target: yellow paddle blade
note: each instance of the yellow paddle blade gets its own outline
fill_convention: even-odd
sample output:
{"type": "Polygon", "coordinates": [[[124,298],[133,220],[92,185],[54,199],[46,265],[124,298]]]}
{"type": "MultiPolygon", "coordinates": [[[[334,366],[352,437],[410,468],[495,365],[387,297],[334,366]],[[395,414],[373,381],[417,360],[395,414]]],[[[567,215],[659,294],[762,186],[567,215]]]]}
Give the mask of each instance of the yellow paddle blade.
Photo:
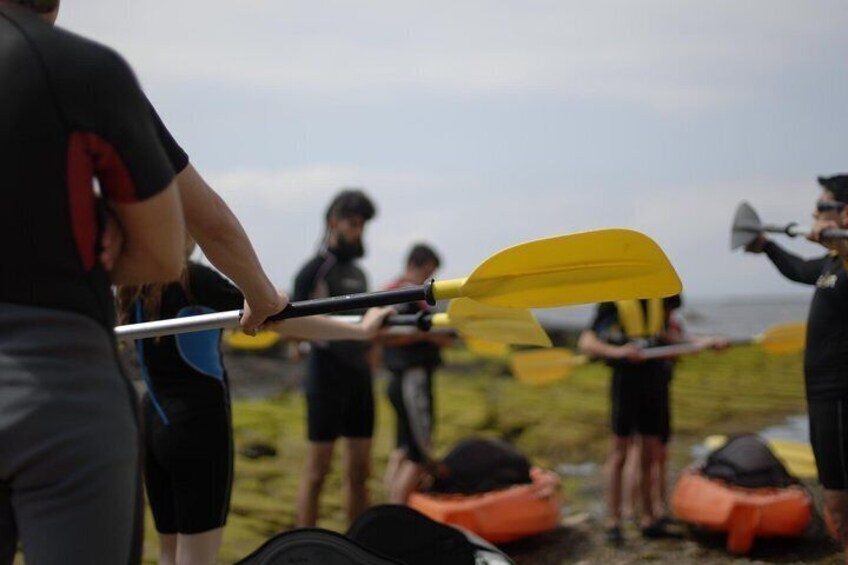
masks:
{"type": "Polygon", "coordinates": [[[786,354],[795,353],[803,350],[805,346],[806,330],[806,322],[793,322],[770,327],[761,335],[755,338],[755,342],[759,344],[766,352],[773,354],[786,354]]]}
{"type": "MultiPolygon", "coordinates": [[[[508,344],[520,344],[552,347],[550,339],[544,330],[529,310],[499,307],[483,304],[467,298],[459,298],[451,301],[448,307],[446,323],[464,335],[475,339],[508,344]]],[[[443,320],[434,316],[433,320],[434,326],[441,325],[443,320]]]]}
{"type": "Polygon", "coordinates": [[[434,282],[433,292],[436,299],[467,297],[492,305],[517,308],[543,308],[628,299],[671,296],[680,292],[681,283],[674,269],[661,249],[653,240],[638,232],[622,229],[606,229],[531,241],[500,251],[484,262],[467,278],[434,282]]]}
{"type": "Polygon", "coordinates": [[[568,377],[575,366],[584,364],[589,361],[585,356],[575,355],[572,351],[561,348],[522,351],[513,354],[510,359],[510,363],[513,374],[518,380],[524,383],[534,385],[542,385],[561,380],[568,377]]]}
{"type": "Polygon", "coordinates": [[[463,337],[464,340],[469,350],[476,355],[483,357],[494,358],[503,358],[507,356],[510,349],[508,345],[503,343],[489,341],[467,337],[463,337]]]}
{"type": "Polygon", "coordinates": [[[251,351],[259,351],[268,349],[277,344],[280,340],[280,335],[273,331],[260,331],[254,336],[250,336],[240,331],[233,331],[227,335],[225,339],[228,346],[236,350],[251,351]]]}

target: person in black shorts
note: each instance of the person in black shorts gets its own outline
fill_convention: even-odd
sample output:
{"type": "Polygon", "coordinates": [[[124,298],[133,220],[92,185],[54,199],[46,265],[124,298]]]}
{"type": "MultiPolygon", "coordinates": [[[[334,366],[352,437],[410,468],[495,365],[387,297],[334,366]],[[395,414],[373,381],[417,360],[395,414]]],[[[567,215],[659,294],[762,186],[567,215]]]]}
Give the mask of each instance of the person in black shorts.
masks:
{"type": "Polygon", "coordinates": [[[156,135],[147,103],[131,70],[121,57],[107,48],[52,26],[59,4],[49,0],[0,0],[0,171],[0,242],[4,262],[0,277],[0,564],[12,563],[19,539],[27,563],[139,563],[141,555],[142,516],[138,426],[135,391],[123,374],[115,352],[111,282],[131,284],[170,280],[178,276],[182,265],[182,214],[172,169],[156,135]],[[108,203],[127,237],[106,269],[98,246],[105,222],[99,213],[108,203]],[[95,179],[99,185],[102,200],[96,199],[95,179]]]}
{"type": "Polygon", "coordinates": [[[810,239],[819,242],[830,250],[826,255],[813,259],[806,260],[790,253],[761,235],[745,249],[753,253],[765,253],[779,271],[790,280],[815,287],[808,317],[804,364],[805,383],[810,429],[810,438],[816,462],[819,480],[823,486],[825,507],[832,519],[848,560],[848,314],[848,275],[845,263],[848,252],[848,243],[844,240],[821,240],[820,235],[822,230],[830,228],[848,229],[848,175],[842,174],[830,177],[820,177],[818,181],[822,189],[816,204],[815,222],[810,239]]]}
{"type": "MultiPolygon", "coordinates": [[[[347,514],[351,524],[369,505],[366,481],[370,473],[370,453],[374,424],[374,405],[370,359],[370,344],[342,341],[333,343],[314,343],[309,354],[305,388],[307,409],[307,426],[309,445],[298,495],[296,523],[300,527],[314,526],[318,518],[318,503],[325,478],[330,469],[335,442],[340,437],[346,438],[345,465],[346,475],[344,484],[347,514]]],[[[294,301],[365,292],[367,288],[366,275],[355,262],[364,255],[362,236],[366,223],[375,216],[375,206],[361,190],[343,190],[332,200],[325,214],[325,238],[319,253],[301,269],[295,279],[294,301]]]]}
{"type": "MultiPolygon", "coordinates": [[[[160,534],[160,563],[215,563],[228,513],[233,476],[233,443],[228,382],[220,346],[220,329],[136,341],[139,364],[147,389],[143,402],[146,441],[145,478],[147,493],[157,530],[160,534]]],[[[240,290],[209,267],[190,261],[179,282],[139,287],[122,287],[118,294],[121,323],[133,323],[239,309],[245,300],[240,290]]],[[[348,324],[325,316],[290,320],[275,327],[285,337],[336,339],[371,339],[380,327],[384,317],[395,311],[389,307],[369,310],[361,324],[348,324]]],[[[193,241],[188,238],[188,251],[193,250],[193,241]]]]}
{"type": "Polygon", "coordinates": [[[676,303],[674,299],[632,300],[600,304],[591,328],[581,333],[578,346],[585,354],[606,359],[613,368],[611,387],[611,421],[614,438],[608,462],[608,511],[607,534],[610,542],[619,543],[623,541],[621,529],[621,510],[623,487],[623,471],[630,448],[637,436],[640,440],[639,487],[642,508],[641,525],[643,536],[650,537],[664,535],[664,521],[656,513],[654,502],[655,482],[653,468],[665,459],[663,438],[670,437],[669,385],[670,369],[667,360],[643,360],[641,348],[670,343],[667,333],[670,314],[676,303]]]}
{"type": "MultiPolygon", "coordinates": [[[[426,471],[433,468],[430,452],[434,421],[433,386],[432,380],[435,369],[441,364],[440,346],[446,344],[450,338],[427,332],[421,332],[412,336],[383,337],[383,363],[390,372],[387,394],[396,414],[396,450],[390,455],[385,478],[389,503],[403,504],[416,489],[426,471]]],[[[388,285],[386,289],[395,289],[413,285],[421,285],[430,280],[441,263],[439,256],[430,246],[418,244],[413,247],[408,256],[404,275],[388,285]]],[[[424,302],[405,305],[398,310],[406,315],[427,311],[431,308],[424,302]]]]}

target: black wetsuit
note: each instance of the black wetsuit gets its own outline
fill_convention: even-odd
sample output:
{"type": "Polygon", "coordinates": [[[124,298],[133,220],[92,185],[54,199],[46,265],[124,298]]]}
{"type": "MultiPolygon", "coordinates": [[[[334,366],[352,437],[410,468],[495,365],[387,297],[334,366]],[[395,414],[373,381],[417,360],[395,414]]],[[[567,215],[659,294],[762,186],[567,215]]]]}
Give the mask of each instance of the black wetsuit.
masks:
{"type": "MultiPolygon", "coordinates": [[[[670,413],[669,386],[672,372],[670,362],[666,360],[650,360],[642,362],[632,362],[625,360],[609,361],[613,369],[611,388],[611,422],[613,433],[621,437],[637,435],[659,437],[665,444],[670,436],[670,413]]],[[[624,333],[619,320],[619,315],[615,303],[602,303],[598,307],[591,329],[602,339],[614,345],[622,345],[632,340],[624,333]]],[[[652,346],[663,345],[661,341],[653,340],[642,344],[644,346],[652,346]]],[[[644,311],[646,301],[640,301],[644,311]]],[[[669,312],[666,306],[666,321],[669,312]]]]}
{"type": "MultiPolygon", "coordinates": [[[[371,371],[368,359],[370,343],[354,341],[335,341],[331,342],[314,342],[309,354],[306,384],[308,439],[314,442],[331,442],[339,437],[358,438],[369,438],[373,435],[374,421],[374,406],[371,371]]],[[[367,281],[364,273],[352,260],[340,260],[332,251],[324,250],[307,263],[297,275],[292,300],[296,301],[363,292],[367,292],[367,281]]],[[[349,312],[357,315],[362,312],[349,312]]]]}
{"type": "MultiPolygon", "coordinates": [[[[396,413],[396,447],[406,451],[406,457],[411,461],[418,463],[426,462],[430,451],[434,422],[433,373],[441,363],[440,348],[432,342],[422,341],[401,346],[384,347],[383,363],[391,374],[386,393],[396,413]]],[[[399,313],[412,314],[430,310],[426,303],[412,303],[398,307],[399,313]]],[[[412,284],[400,278],[386,287],[390,289],[402,288],[412,284]]]]}
{"type": "Polygon", "coordinates": [[[791,280],[816,287],[808,315],[804,368],[810,427],[810,437],[815,456],[820,481],[825,488],[832,490],[848,490],[848,279],[841,257],[831,254],[808,261],[789,253],[771,241],[765,246],[765,252],[782,274],[791,280]]]}
{"type": "MultiPolygon", "coordinates": [[[[143,371],[148,389],[143,401],[146,433],[145,483],[157,530],[164,534],[195,534],[224,526],[228,512],[233,472],[232,431],[228,385],[220,348],[220,329],[141,340],[140,351],[144,366],[143,371]]],[[[157,320],[217,311],[240,309],[244,300],[241,292],[215,271],[200,264],[189,263],[187,292],[180,283],[169,284],[164,290],[157,320]]],[[[138,302],[134,322],[148,319],[138,302]]]]}
{"type": "Polygon", "coordinates": [[[158,140],[147,102],[126,62],[109,49],[51,26],[26,8],[0,6],[0,186],[0,244],[4,253],[0,280],[0,563],[10,563],[19,538],[28,563],[136,563],[140,558],[141,515],[138,430],[134,391],[122,374],[114,351],[112,298],[109,279],[97,260],[100,229],[93,179],[97,178],[103,199],[125,204],[150,198],[167,187],[175,175],[158,140]]]}

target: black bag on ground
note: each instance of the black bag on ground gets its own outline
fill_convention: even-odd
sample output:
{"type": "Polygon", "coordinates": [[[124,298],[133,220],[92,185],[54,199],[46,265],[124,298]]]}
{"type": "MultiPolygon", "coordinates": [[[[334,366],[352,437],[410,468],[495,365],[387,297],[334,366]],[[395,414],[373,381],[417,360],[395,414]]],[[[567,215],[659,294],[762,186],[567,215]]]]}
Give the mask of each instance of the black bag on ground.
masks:
{"type": "Polygon", "coordinates": [[[400,505],[382,505],[371,508],[360,516],[346,533],[349,538],[365,547],[398,560],[408,565],[512,565],[512,561],[492,545],[471,533],[451,526],[439,523],[406,506],[400,505]]]}
{"type": "Polygon", "coordinates": [[[531,466],[529,460],[521,453],[505,442],[491,439],[467,439],[459,442],[440,462],[448,469],[448,476],[436,478],[429,491],[438,493],[475,494],[496,490],[518,484],[527,484],[531,482],[530,472],[531,466]]]}
{"type": "Polygon", "coordinates": [[[250,555],[235,565],[405,565],[404,562],[383,556],[335,532],[316,528],[305,528],[288,531],[273,537],[250,555]]]}
{"type": "Polygon", "coordinates": [[[752,488],[783,487],[798,483],[797,479],[791,476],[782,463],[773,453],[762,438],[754,434],[740,434],[730,438],[725,445],[712,452],[708,457],[701,471],[709,478],[722,480],[736,486],[752,488]]]}

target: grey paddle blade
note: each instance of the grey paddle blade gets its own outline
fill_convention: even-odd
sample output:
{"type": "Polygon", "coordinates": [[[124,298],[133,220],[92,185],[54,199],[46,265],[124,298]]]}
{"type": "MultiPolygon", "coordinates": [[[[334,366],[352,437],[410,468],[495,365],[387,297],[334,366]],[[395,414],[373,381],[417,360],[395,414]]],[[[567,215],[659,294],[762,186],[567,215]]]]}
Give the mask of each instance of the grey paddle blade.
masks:
{"type": "Polygon", "coordinates": [[[744,201],[738,205],[736,210],[732,227],[731,238],[731,250],[746,246],[755,240],[757,236],[762,230],[762,224],[758,215],[751,205],[744,201]]]}

